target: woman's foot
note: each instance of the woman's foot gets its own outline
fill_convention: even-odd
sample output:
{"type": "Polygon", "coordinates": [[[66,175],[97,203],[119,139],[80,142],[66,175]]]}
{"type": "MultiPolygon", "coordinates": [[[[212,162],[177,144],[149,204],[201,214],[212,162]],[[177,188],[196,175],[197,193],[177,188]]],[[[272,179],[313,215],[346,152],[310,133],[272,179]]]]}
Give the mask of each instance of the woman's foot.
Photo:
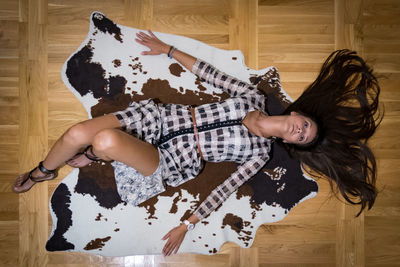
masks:
{"type": "Polygon", "coordinates": [[[81,168],[86,166],[90,164],[91,162],[96,161],[96,162],[102,160],[96,156],[93,152],[93,148],[91,145],[85,148],[84,152],[82,152],[78,153],[66,162],[66,164],[75,168],[81,168]]]}
{"type": "Polygon", "coordinates": [[[90,164],[90,163],[94,161],[88,158],[82,153],[79,153],[77,154],[67,161],[65,162],[70,166],[76,168],[81,168],[90,164]]]}
{"type": "Polygon", "coordinates": [[[13,190],[16,193],[21,193],[25,192],[29,190],[33,187],[35,183],[53,179],[57,177],[57,169],[53,170],[49,170],[43,167],[43,162],[40,162],[39,166],[35,168],[29,172],[19,175],[16,179],[14,183],[13,190]]]}

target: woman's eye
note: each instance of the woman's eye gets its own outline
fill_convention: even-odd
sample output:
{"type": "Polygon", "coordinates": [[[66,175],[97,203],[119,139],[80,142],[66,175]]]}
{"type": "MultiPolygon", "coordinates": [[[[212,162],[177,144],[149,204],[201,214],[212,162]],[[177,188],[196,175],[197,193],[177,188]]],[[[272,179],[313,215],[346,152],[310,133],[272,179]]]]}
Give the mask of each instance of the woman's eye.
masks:
{"type": "Polygon", "coordinates": [[[308,122],[304,122],[304,127],[307,128],[308,126],[308,122]]]}

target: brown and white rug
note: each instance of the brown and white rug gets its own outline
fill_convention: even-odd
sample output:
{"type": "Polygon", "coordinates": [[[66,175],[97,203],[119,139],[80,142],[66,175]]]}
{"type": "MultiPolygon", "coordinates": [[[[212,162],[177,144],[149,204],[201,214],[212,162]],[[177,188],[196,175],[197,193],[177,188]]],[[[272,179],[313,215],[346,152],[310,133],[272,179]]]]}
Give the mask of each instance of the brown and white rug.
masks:
{"type": "MultiPolygon", "coordinates": [[[[84,168],[75,169],[61,182],[52,195],[50,202],[53,225],[46,249],[50,251],[77,251],[110,256],[160,254],[165,243],[161,239],[167,232],[189,216],[217,185],[224,181],[235,168],[234,163],[208,163],[200,176],[176,188],[169,188],[163,193],[150,199],[136,208],[121,201],[116,189],[112,163],[94,163],[84,168]]],[[[126,108],[130,102],[151,98],[167,103],[178,103],[196,105],[223,100],[227,95],[200,80],[194,75],[166,56],[143,56],[139,53],[146,49],[134,41],[135,34],[140,30],[116,24],[99,12],[94,12],[90,18],[90,28],[86,39],[64,64],[62,71],[62,77],[65,84],[84,105],[90,118],[126,108]]],[[[208,217],[196,225],[195,229],[187,234],[180,248],[179,253],[189,252],[204,254],[216,254],[224,242],[231,241],[245,248],[252,245],[258,227],[263,224],[282,220],[295,205],[316,195],[318,190],[317,182],[303,175],[299,162],[292,160],[283,149],[274,143],[271,160],[256,176],[242,186],[208,217]]],[[[278,71],[272,67],[257,71],[246,68],[241,51],[228,51],[215,48],[190,38],[169,34],[155,33],[160,39],[208,62],[225,72],[255,85],[268,95],[269,114],[279,114],[291,100],[281,88],[278,71]]]]}

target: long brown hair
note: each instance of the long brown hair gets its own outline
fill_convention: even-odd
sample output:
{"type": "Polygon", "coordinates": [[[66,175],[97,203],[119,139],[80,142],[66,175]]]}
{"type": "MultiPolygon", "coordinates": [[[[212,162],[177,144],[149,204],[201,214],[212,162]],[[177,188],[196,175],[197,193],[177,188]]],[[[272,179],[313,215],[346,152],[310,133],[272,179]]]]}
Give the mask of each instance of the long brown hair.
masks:
{"type": "Polygon", "coordinates": [[[292,111],[300,112],[313,119],[318,124],[318,138],[308,146],[301,146],[280,142],[287,150],[291,156],[298,159],[321,176],[327,177],[333,191],[337,188],[345,200],[352,204],[361,204],[361,211],[355,216],[359,216],[367,205],[369,210],[373,205],[377,194],[377,190],[375,185],[377,174],[376,163],[374,155],[367,144],[368,139],[373,135],[384,115],[378,111],[380,89],[377,79],[374,75],[372,70],[356,52],[347,50],[339,50],[332,53],[324,63],[317,78],[303,93],[297,100],[287,107],[284,114],[288,114],[292,111]]]}

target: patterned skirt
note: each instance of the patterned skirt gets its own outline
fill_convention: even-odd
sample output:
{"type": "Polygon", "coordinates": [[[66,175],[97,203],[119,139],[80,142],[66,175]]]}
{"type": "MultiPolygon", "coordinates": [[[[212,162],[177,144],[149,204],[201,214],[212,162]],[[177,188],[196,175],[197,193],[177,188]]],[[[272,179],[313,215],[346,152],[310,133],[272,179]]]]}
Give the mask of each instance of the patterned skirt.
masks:
{"type": "MultiPolygon", "coordinates": [[[[159,164],[157,169],[151,176],[144,176],[133,168],[123,163],[116,161],[112,162],[118,192],[122,200],[135,206],[143,202],[152,197],[165,191],[165,182],[163,178],[167,176],[165,170],[167,169],[165,160],[163,154],[159,152],[159,164]]],[[[138,102],[132,102],[127,109],[113,113],[118,119],[124,131],[142,140],[152,144],[157,144],[161,134],[160,114],[156,104],[151,99],[138,102]]]]}
{"type": "Polygon", "coordinates": [[[128,166],[123,163],[115,161],[112,164],[114,171],[118,192],[122,200],[135,206],[156,195],[165,191],[165,186],[167,185],[176,187],[185,182],[196,177],[202,169],[203,164],[198,153],[195,139],[193,133],[184,134],[180,134],[182,127],[189,128],[193,126],[190,113],[186,106],[178,105],[157,105],[151,99],[130,103],[129,107],[124,110],[112,113],[117,117],[123,130],[135,137],[152,144],[158,149],[160,161],[157,169],[151,176],[144,176],[131,167],[128,166]],[[182,115],[187,123],[177,128],[175,121],[181,121],[182,115]],[[173,137],[178,132],[179,136],[173,137]]]}
{"type": "Polygon", "coordinates": [[[162,177],[165,177],[165,161],[160,152],[160,159],[158,167],[154,173],[148,176],[144,176],[133,168],[122,163],[117,161],[113,161],[112,165],[114,168],[114,173],[118,192],[122,200],[125,202],[136,206],[150,198],[161,193],[165,191],[165,182],[162,177]]]}

